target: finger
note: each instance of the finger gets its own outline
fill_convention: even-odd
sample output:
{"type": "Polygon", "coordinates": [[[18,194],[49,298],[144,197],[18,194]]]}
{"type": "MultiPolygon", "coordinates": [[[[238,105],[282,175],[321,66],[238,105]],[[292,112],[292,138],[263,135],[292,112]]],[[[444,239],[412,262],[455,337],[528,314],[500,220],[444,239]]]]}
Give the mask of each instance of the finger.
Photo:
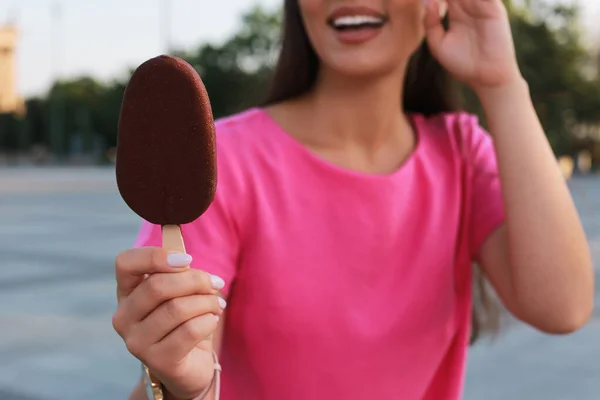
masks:
{"type": "Polygon", "coordinates": [[[150,276],[142,282],[123,302],[122,306],[118,311],[123,320],[135,322],[141,321],[157,308],[163,303],[176,298],[194,295],[213,295],[224,286],[224,281],[220,278],[209,274],[200,270],[189,269],[183,273],[157,273],[150,276]]]}
{"type": "Polygon", "coordinates": [[[171,359],[178,362],[185,358],[200,342],[209,338],[214,332],[218,325],[218,318],[212,314],[205,314],[189,320],[181,325],[159,342],[152,346],[149,352],[150,357],[158,359],[171,359]]]}
{"type": "Polygon", "coordinates": [[[119,301],[124,297],[128,296],[144,279],[145,275],[160,272],[180,272],[186,270],[192,260],[191,256],[183,254],[170,254],[165,249],[154,247],[143,247],[139,248],[130,249],[120,253],[115,260],[115,269],[117,284],[117,296],[119,301]]]}
{"type": "Polygon", "coordinates": [[[428,46],[433,53],[437,52],[437,50],[441,48],[441,44],[444,38],[445,32],[440,15],[440,5],[439,0],[429,0],[426,5],[425,24],[425,29],[428,46]]]}
{"type": "Polygon", "coordinates": [[[218,296],[214,295],[192,295],[173,299],[162,304],[142,321],[132,327],[129,336],[133,340],[142,348],[146,348],[159,342],[181,325],[194,318],[208,314],[215,316],[220,316],[225,308],[226,304],[225,300],[218,296]]]}

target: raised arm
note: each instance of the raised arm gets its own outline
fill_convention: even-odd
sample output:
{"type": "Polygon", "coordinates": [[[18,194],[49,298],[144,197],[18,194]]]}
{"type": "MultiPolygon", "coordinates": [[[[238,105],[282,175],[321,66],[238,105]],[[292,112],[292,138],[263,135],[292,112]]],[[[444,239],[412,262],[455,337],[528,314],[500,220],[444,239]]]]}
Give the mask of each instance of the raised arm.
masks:
{"type": "Polygon", "coordinates": [[[507,10],[501,0],[447,0],[448,7],[449,29],[444,29],[439,18],[439,0],[429,0],[425,24],[428,43],[432,53],[445,68],[458,79],[469,85],[477,94],[485,110],[497,158],[505,215],[505,224],[488,236],[478,252],[482,266],[506,305],[517,317],[544,331],[557,333],[570,332],[582,326],[589,318],[593,309],[594,287],[594,275],[589,248],[573,202],[530,99],[528,88],[517,63],[507,10]]]}
{"type": "Polygon", "coordinates": [[[480,260],[483,268],[509,310],[520,319],[543,331],[554,333],[568,333],[580,328],[589,318],[593,309],[594,287],[594,274],[590,253],[584,232],[567,186],[543,131],[530,99],[527,86],[523,80],[517,80],[513,84],[479,92],[493,139],[497,157],[506,217],[505,225],[492,234],[484,243],[480,252],[480,260]]]}

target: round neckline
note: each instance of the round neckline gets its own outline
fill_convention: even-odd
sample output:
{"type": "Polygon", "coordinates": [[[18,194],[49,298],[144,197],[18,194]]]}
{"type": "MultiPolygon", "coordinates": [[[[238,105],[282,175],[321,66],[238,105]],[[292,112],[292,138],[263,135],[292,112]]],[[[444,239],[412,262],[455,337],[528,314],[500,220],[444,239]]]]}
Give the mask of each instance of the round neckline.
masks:
{"type": "Polygon", "coordinates": [[[348,177],[373,180],[388,180],[393,179],[405,173],[405,171],[411,167],[418,155],[423,140],[419,115],[415,113],[406,113],[415,136],[415,144],[412,150],[401,164],[392,172],[379,174],[363,172],[338,165],[320,156],[311,150],[283,128],[270,114],[265,108],[257,107],[254,110],[262,115],[265,120],[282,139],[286,143],[312,162],[320,167],[348,177]]]}

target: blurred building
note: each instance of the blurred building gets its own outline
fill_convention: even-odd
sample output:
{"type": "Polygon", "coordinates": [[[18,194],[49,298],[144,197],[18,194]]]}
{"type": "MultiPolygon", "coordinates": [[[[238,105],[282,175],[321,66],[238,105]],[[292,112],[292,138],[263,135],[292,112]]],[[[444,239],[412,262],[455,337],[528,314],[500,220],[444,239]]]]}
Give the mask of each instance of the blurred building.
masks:
{"type": "Polygon", "coordinates": [[[10,113],[23,114],[25,109],[23,98],[18,95],[16,88],[16,56],[15,58],[18,34],[16,27],[12,25],[0,26],[0,113],[10,113]]]}

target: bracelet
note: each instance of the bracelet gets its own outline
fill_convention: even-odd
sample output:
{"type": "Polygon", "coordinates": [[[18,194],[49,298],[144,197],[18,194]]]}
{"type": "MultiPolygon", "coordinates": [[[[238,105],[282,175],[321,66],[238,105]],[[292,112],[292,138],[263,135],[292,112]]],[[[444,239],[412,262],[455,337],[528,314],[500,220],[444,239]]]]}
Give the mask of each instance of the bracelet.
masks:
{"type": "Polygon", "coordinates": [[[213,350],[214,367],[215,371],[211,382],[209,386],[197,397],[193,400],[204,400],[214,385],[215,387],[215,393],[214,400],[219,400],[220,396],[220,374],[222,369],[218,359],[217,355],[213,350]]]}

